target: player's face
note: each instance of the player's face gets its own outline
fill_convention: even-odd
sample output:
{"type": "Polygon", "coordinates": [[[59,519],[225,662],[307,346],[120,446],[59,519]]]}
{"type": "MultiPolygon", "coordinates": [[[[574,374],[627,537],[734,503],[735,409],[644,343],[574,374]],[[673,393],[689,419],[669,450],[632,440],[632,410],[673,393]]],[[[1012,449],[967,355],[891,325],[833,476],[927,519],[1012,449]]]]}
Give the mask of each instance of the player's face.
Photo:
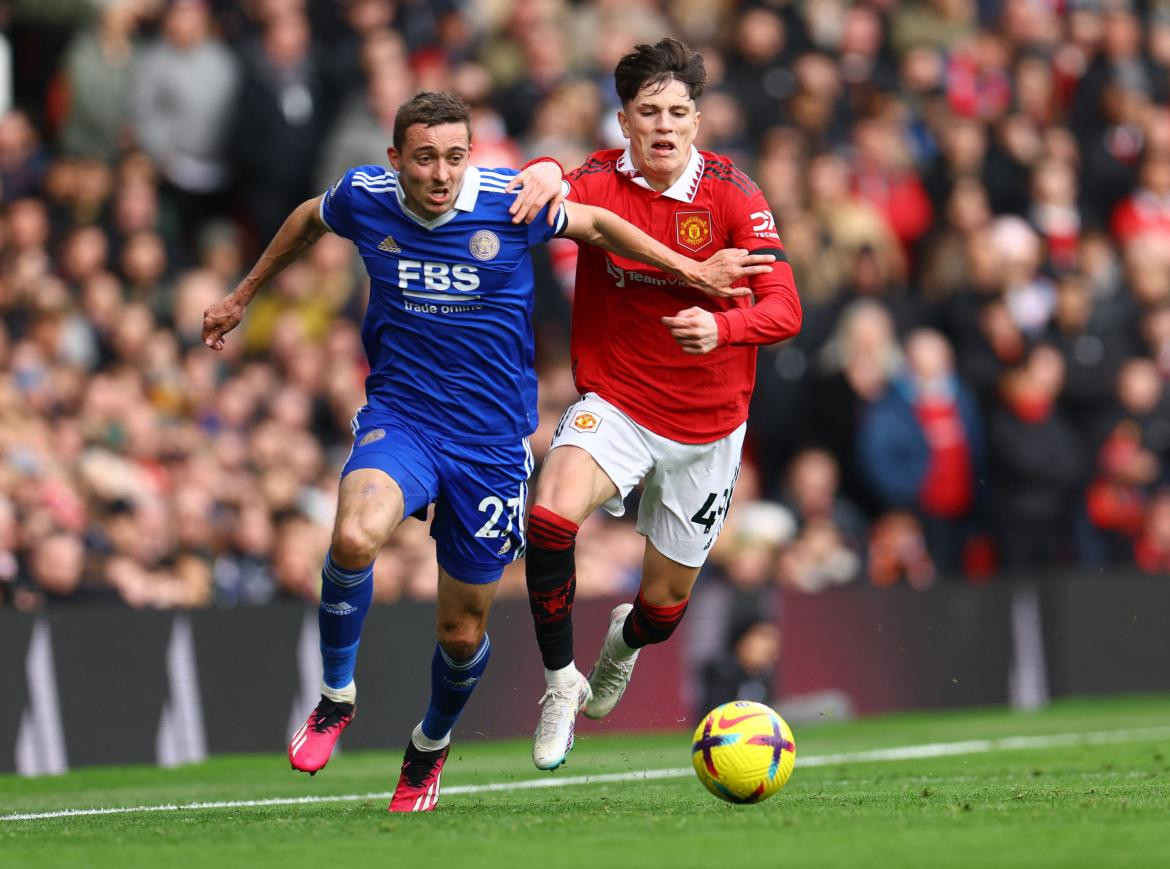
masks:
{"type": "Polygon", "coordinates": [[[401,151],[391,146],[387,152],[392,166],[397,172],[407,206],[420,217],[433,220],[451,209],[461,188],[471,150],[467,126],[461,122],[429,126],[414,124],[406,129],[401,151]]]}
{"type": "Polygon", "coordinates": [[[630,141],[630,152],[634,164],[654,189],[663,190],[669,187],[681,176],[689,159],[691,146],[698,131],[700,115],[684,84],[671,78],[664,87],[659,84],[650,84],[645,87],[617,113],[624,134],[630,141]]]}

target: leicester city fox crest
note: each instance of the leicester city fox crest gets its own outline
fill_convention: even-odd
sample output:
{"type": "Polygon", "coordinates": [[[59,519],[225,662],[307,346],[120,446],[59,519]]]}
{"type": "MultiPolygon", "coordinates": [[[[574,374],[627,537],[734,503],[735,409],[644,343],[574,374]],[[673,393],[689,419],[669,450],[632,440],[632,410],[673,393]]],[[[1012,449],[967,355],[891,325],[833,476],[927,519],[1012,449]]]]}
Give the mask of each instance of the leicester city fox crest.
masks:
{"type": "Polygon", "coordinates": [[[481,261],[487,261],[493,259],[498,253],[500,249],[500,239],[493,231],[484,229],[476,232],[469,240],[469,248],[472,256],[481,261]]]}

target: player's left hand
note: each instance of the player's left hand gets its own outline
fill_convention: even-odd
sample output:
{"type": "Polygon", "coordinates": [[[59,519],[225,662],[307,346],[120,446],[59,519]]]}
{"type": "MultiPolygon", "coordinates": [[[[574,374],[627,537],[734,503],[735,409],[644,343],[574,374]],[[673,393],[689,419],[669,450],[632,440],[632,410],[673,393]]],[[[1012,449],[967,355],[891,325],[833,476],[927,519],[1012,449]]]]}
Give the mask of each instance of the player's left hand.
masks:
{"type": "Polygon", "coordinates": [[[707,295],[715,297],[739,297],[751,294],[751,288],[744,286],[730,286],[735,282],[748,277],[771,272],[775,256],[768,254],[752,254],[744,248],[727,248],[717,252],[707,259],[696,264],[695,274],[690,277],[689,284],[707,295]]]}
{"type": "Polygon", "coordinates": [[[685,353],[694,354],[705,354],[718,347],[718,325],[712,312],[698,307],[692,307],[679,312],[674,316],[661,317],[661,321],[671,332],[676,341],[685,353]]]}
{"type": "Polygon", "coordinates": [[[527,167],[509,181],[505,188],[505,192],[519,192],[509,209],[514,224],[531,223],[547,202],[548,206],[547,221],[550,226],[554,224],[557,210],[564,198],[562,185],[563,177],[557,164],[547,161],[542,161],[527,167]]]}

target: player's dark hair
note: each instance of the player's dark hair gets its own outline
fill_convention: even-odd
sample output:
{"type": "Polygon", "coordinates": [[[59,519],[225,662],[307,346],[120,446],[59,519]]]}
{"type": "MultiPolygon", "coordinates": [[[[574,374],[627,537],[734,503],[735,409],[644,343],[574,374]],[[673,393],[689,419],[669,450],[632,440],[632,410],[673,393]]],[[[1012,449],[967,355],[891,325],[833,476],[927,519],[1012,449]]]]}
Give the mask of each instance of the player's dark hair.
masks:
{"type": "Polygon", "coordinates": [[[401,151],[407,129],[417,123],[428,127],[452,123],[462,123],[467,127],[469,139],[471,135],[471,117],[469,107],[456,95],[446,92],[420,92],[400,107],[396,113],[393,134],[393,146],[401,151]]]}
{"type": "Polygon", "coordinates": [[[636,44],[634,51],[623,56],[616,66],[614,75],[617,94],[623,105],[633,100],[642,89],[649,85],[658,85],[659,91],[672,80],[678,81],[686,87],[690,98],[695,101],[702,94],[706,80],[706,71],[702,56],[676,39],[666,37],[654,45],[636,44]]]}

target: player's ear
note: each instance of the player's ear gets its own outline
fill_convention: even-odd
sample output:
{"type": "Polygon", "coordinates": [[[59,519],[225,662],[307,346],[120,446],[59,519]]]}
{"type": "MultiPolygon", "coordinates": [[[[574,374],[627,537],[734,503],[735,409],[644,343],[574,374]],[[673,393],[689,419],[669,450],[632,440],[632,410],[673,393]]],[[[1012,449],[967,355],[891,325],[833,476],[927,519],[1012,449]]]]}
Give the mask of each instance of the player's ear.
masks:
{"type": "Polygon", "coordinates": [[[391,167],[396,171],[400,171],[401,167],[401,154],[395,147],[391,146],[387,148],[387,154],[391,167]]]}
{"type": "Polygon", "coordinates": [[[628,118],[624,110],[619,110],[617,113],[617,117],[623,136],[628,139],[630,138],[630,134],[628,124],[628,118]]]}

